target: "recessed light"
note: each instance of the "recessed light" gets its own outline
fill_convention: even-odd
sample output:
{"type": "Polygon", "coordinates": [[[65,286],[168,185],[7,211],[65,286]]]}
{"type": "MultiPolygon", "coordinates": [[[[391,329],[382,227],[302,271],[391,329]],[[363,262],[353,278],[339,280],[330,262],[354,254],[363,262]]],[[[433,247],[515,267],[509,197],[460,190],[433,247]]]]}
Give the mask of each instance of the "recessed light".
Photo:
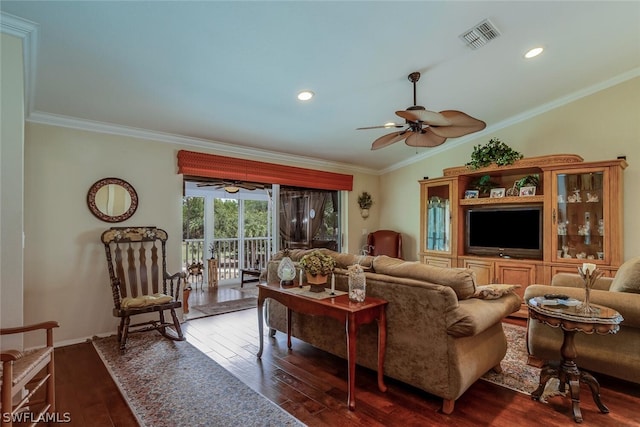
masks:
{"type": "Polygon", "coordinates": [[[542,53],[544,49],[541,47],[538,47],[528,50],[524,56],[526,59],[530,59],[535,57],[542,53]]]}
{"type": "Polygon", "coordinates": [[[311,91],[305,90],[307,91],[302,91],[298,93],[297,98],[302,101],[307,101],[311,99],[314,95],[315,94],[311,91]]]}

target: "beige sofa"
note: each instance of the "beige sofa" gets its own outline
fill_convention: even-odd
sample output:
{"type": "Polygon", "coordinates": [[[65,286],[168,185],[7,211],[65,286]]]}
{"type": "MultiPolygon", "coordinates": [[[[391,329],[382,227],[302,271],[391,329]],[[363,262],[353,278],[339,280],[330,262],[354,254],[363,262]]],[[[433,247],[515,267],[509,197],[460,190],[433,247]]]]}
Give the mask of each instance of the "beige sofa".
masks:
{"type": "MultiPolygon", "coordinates": [[[[576,362],[579,367],[585,369],[640,384],[640,256],[623,263],[614,278],[601,277],[591,291],[590,302],[616,309],[624,319],[615,335],[590,335],[579,333],[575,335],[575,343],[578,356],[576,362]]],[[[563,338],[562,331],[530,319],[528,323],[527,341],[529,354],[537,358],[548,361],[560,359],[560,349],[563,338]]],[[[547,294],[564,294],[580,300],[584,298],[583,281],[578,274],[561,273],[554,276],[551,285],[531,285],[526,288],[524,300],[547,294]]]]}
{"type": "MultiPolygon", "coordinates": [[[[384,370],[385,375],[416,387],[443,399],[443,413],[452,413],[455,402],[475,381],[492,368],[498,368],[506,352],[507,344],[501,320],[520,308],[521,298],[512,292],[493,300],[479,299],[471,296],[476,292],[475,277],[470,269],[446,269],[384,256],[361,257],[324,250],[337,260],[335,272],[337,290],[348,290],[347,267],[358,262],[366,268],[366,294],[387,300],[387,343],[384,370]]],[[[302,340],[330,353],[346,358],[346,346],[345,327],[335,320],[294,313],[292,334],[302,340]]],[[[377,366],[377,327],[374,323],[361,326],[359,331],[357,345],[357,364],[376,370],[377,366]]],[[[266,320],[269,327],[281,331],[286,331],[285,307],[275,301],[267,300],[266,320]]],[[[278,282],[277,269],[280,252],[268,264],[267,278],[271,282],[278,282]]],[[[306,251],[294,250],[289,255],[295,261],[299,260],[306,251]]]]}

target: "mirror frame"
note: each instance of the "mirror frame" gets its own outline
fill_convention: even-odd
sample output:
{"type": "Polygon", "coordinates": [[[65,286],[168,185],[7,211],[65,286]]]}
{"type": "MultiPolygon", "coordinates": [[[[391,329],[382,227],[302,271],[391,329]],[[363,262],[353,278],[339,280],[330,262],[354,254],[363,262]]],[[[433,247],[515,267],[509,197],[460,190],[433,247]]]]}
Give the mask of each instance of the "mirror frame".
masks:
{"type": "Polygon", "coordinates": [[[121,179],[111,177],[101,179],[94,183],[90,188],[87,195],[87,201],[88,207],[92,214],[102,221],[113,223],[121,222],[130,218],[135,212],[138,206],[138,197],[134,188],[127,182],[121,179]],[[129,194],[131,199],[131,205],[127,211],[120,215],[114,216],[103,213],[96,205],[96,194],[101,188],[111,184],[119,185],[124,188],[129,194]]]}

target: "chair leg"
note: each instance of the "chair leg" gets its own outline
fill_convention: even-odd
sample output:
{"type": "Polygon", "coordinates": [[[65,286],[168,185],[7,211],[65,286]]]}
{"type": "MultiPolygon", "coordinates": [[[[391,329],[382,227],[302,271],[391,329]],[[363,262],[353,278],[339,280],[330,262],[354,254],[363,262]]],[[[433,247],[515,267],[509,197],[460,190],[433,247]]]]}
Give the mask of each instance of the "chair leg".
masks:
{"type": "Polygon", "coordinates": [[[171,308],[171,314],[176,332],[178,337],[178,340],[182,341],[185,340],[181,328],[175,309],[171,308]]]}
{"type": "Polygon", "coordinates": [[[121,342],[122,340],[122,335],[124,324],[124,316],[123,319],[122,317],[118,326],[117,335],[118,342],[121,342]]]}
{"type": "Polygon", "coordinates": [[[120,342],[120,352],[124,355],[126,343],[128,336],[130,322],[130,318],[131,317],[127,316],[123,318],[123,325],[122,336],[120,342]]]}
{"type": "Polygon", "coordinates": [[[50,414],[54,414],[56,405],[55,398],[55,380],[54,357],[54,352],[51,352],[50,358],[51,359],[47,367],[47,372],[50,378],[47,380],[46,393],[46,403],[50,404],[48,411],[46,411],[50,414]]]}

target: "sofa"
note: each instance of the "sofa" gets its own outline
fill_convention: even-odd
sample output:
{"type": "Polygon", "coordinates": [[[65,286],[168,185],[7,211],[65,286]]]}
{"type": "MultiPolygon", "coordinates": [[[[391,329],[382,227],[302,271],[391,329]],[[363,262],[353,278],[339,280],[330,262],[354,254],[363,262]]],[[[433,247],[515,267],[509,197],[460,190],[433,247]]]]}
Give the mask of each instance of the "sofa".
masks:
{"type": "MultiPolygon", "coordinates": [[[[443,399],[442,411],[448,415],[453,411],[455,402],[474,382],[491,369],[499,370],[501,361],[506,353],[507,343],[501,320],[520,308],[521,298],[511,291],[497,299],[482,299],[474,297],[477,290],[474,273],[468,269],[449,269],[383,256],[359,256],[322,250],[333,257],[337,264],[334,271],[336,290],[348,291],[347,267],[358,263],[365,269],[367,295],[387,300],[387,340],[384,368],[384,375],[411,385],[443,399]]],[[[292,320],[292,335],[320,349],[346,359],[347,351],[344,325],[333,319],[293,313],[292,320]]],[[[375,370],[377,366],[377,327],[375,323],[360,326],[358,333],[356,364],[375,370]]],[[[276,330],[286,333],[286,309],[280,303],[267,299],[266,322],[272,333],[276,330]]],[[[267,280],[278,283],[277,268],[283,253],[278,253],[268,263],[267,280]]],[[[302,250],[291,250],[288,255],[295,263],[308,251],[302,250]]]]}
{"type": "MultiPolygon", "coordinates": [[[[580,368],[640,384],[640,256],[626,261],[618,270],[615,277],[602,277],[595,283],[590,295],[590,302],[614,309],[620,313],[624,319],[621,323],[619,331],[615,334],[605,335],[579,333],[574,336],[577,355],[576,363],[580,368]]],[[[535,320],[528,319],[527,343],[529,355],[544,361],[560,360],[560,350],[563,340],[563,332],[558,328],[553,328],[535,320]]],[[[584,287],[582,278],[578,274],[560,273],[554,276],[550,285],[531,285],[526,288],[524,296],[526,301],[534,297],[550,294],[564,294],[579,300],[584,300],[584,287]]]]}

